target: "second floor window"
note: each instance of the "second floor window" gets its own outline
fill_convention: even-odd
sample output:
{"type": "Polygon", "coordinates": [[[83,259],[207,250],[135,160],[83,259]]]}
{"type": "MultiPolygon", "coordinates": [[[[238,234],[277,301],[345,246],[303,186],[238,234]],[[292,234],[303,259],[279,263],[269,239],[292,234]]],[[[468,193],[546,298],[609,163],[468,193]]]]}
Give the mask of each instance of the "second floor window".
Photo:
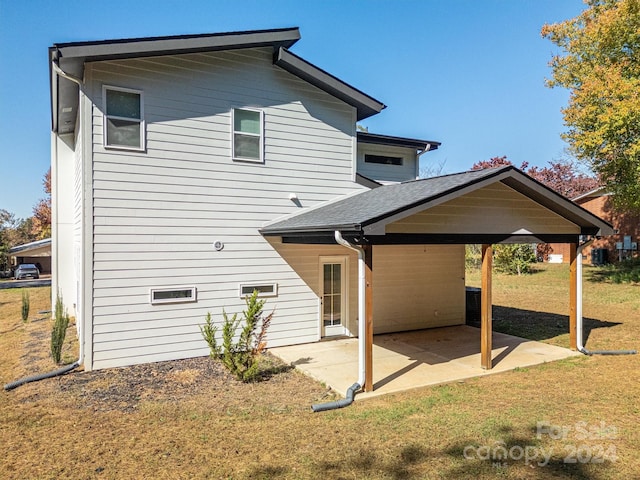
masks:
{"type": "Polygon", "coordinates": [[[232,144],[232,153],[233,159],[238,160],[257,162],[263,162],[263,112],[258,110],[242,109],[232,109],[232,116],[233,133],[232,144]]]}
{"type": "Polygon", "coordinates": [[[144,127],[143,112],[142,91],[106,86],[102,89],[105,104],[104,127],[104,146],[110,148],[144,150],[144,127]]]}

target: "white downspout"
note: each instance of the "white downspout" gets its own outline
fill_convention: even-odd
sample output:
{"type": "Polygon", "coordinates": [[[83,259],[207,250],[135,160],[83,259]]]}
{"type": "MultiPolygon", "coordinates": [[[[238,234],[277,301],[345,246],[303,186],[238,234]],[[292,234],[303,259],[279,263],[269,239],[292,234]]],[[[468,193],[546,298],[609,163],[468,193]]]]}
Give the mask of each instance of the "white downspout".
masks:
{"type": "MultiPolygon", "coordinates": [[[[84,362],[84,319],[79,323],[79,327],[77,332],[79,341],[79,351],[78,360],[74,363],[81,366],[84,362]]],[[[83,81],[63,71],[54,59],[51,63],[53,70],[57,75],[75,83],[82,89],[83,87],[83,81]]],[[[58,152],[57,154],[58,144],[58,140],[56,137],[55,142],[56,148],[55,152],[56,162],[56,170],[57,172],[58,152]]],[[[56,270],[56,278],[58,278],[58,274],[56,270]]],[[[55,184],[57,185],[57,178],[55,184]]],[[[77,311],[76,313],[76,319],[77,317],[77,311]]],[[[57,249],[56,254],[57,256],[57,249]]]]}
{"type": "Polygon", "coordinates": [[[416,153],[416,166],[415,179],[419,178],[420,174],[420,157],[424,154],[430,151],[432,145],[429,143],[427,143],[422,151],[418,153],[416,153]]]}
{"type": "Polygon", "coordinates": [[[365,338],[366,315],[365,306],[365,291],[366,287],[365,274],[365,253],[362,248],[351,244],[343,238],[340,231],[335,230],[335,239],[338,244],[357,252],[358,256],[358,347],[358,378],[357,382],[361,388],[364,384],[366,376],[365,355],[365,349],[366,345],[365,338]]]}
{"type": "Polygon", "coordinates": [[[81,88],[83,84],[82,80],[75,77],[63,71],[60,67],[56,62],[57,61],[52,61],[52,67],[56,74],[79,85],[81,88]]]}

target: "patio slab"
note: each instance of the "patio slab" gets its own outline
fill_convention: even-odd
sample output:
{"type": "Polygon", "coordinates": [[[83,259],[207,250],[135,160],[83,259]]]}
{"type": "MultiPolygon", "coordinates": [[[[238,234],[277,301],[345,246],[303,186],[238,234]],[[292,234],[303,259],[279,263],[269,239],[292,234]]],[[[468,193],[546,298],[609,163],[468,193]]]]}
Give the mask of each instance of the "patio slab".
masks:
{"type": "MultiPolygon", "coordinates": [[[[495,332],[492,338],[493,370],[483,370],[480,365],[480,329],[466,325],[389,334],[374,335],[373,370],[374,391],[357,394],[356,399],[364,398],[426,386],[462,380],[478,376],[488,375],[580,355],[580,353],[556,346],[495,332]]],[[[299,370],[344,395],[349,387],[357,380],[358,358],[358,338],[343,338],[300,345],[272,348],[271,352],[286,362],[296,366],[299,370]]]]}

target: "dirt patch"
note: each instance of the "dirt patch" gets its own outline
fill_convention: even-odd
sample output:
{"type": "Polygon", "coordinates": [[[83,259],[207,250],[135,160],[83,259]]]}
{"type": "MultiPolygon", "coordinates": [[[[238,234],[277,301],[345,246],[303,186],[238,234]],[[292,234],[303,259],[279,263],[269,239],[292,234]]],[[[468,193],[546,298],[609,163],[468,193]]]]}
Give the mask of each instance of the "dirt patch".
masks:
{"type": "MultiPolygon", "coordinates": [[[[335,394],[326,388],[300,374],[271,354],[265,353],[263,360],[265,373],[260,381],[248,384],[236,380],[221,363],[208,357],[202,357],[86,372],[79,371],[55,379],[55,390],[71,397],[78,408],[104,412],[111,411],[132,412],[146,402],[176,402],[206,396],[208,405],[215,409],[242,409],[248,406],[246,396],[249,391],[276,410],[292,407],[294,396],[298,405],[301,394],[308,399],[307,409],[312,402],[335,398],[335,394]]],[[[40,395],[32,395],[23,400],[36,401],[40,395]]]]}

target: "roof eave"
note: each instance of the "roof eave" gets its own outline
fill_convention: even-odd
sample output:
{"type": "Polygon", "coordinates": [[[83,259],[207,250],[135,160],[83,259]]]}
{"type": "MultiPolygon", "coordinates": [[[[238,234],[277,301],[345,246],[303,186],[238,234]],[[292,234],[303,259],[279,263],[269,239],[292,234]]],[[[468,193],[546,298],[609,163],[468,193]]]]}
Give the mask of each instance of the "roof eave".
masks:
{"type": "Polygon", "coordinates": [[[367,132],[357,132],[357,139],[359,143],[412,148],[431,151],[437,149],[442,143],[436,141],[416,139],[401,137],[387,135],[375,134],[367,132]]]}
{"type": "Polygon", "coordinates": [[[274,56],[274,64],[341,100],[357,109],[357,120],[359,121],[381,112],[386,106],[377,100],[334,76],[290,52],[286,48],[282,47],[275,51],[274,56]]]}
{"type": "Polygon", "coordinates": [[[362,230],[362,225],[357,224],[343,225],[328,225],[317,227],[315,227],[283,228],[272,228],[266,227],[259,229],[259,233],[263,236],[267,237],[272,236],[316,236],[319,234],[327,233],[332,234],[337,230],[344,234],[356,235],[360,234],[362,230]]]}
{"type": "Polygon", "coordinates": [[[77,114],[79,91],[79,86],[64,78],[60,79],[53,71],[51,62],[56,61],[64,72],[80,79],[84,77],[84,66],[86,62],[183,54],[257,47],[271,47],[276,50],[293,46],[300,38],[299,27],[278,29],[208,34],[155,37],[53,44],[49,49],[49,56],[51,108],[51,127],[53,132],[60,134],[73,133],[77,114]]]}

